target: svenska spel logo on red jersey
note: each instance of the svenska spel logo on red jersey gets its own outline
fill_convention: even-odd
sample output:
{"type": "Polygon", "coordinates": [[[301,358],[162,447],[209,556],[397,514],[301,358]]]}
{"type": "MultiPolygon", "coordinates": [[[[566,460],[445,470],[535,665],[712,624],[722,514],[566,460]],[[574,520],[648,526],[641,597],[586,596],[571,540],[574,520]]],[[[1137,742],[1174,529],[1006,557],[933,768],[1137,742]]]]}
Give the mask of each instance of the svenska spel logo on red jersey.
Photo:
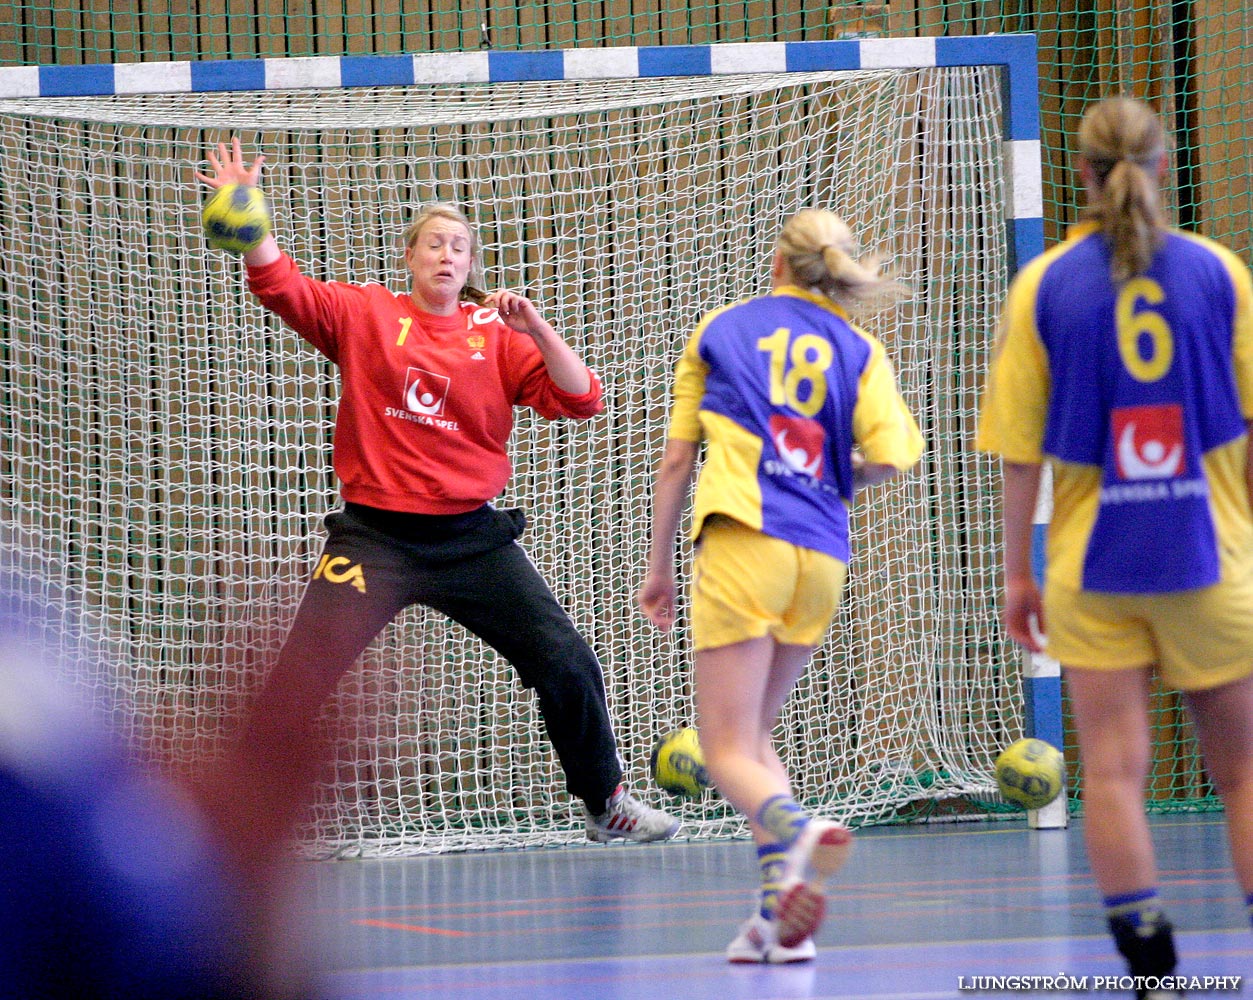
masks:
{"type": "Polygon", "coordinates": [[[1184,469],[1184,444],[1182,408],[1177,403],[1116,408],[1111,413],[1111,424],[1115,446],[1116,470],[1120,479],[1129,480],[1162,479],[1178,476],[1184,469]]]}
{"type": "Polygon", "coordinates": [[[821,480],[823,469],[823,457],[825,450],[826,434],[821,424],[812,420],[772,413],[769,422],[770,434],[780,459],[793,472],[805,474],[821,480]]]}
{"type": "Polygon", "coordinates": [[[404,399],[406,409],[412,412],[432,416],[439,416],[443,414],[451,379],[417,368],[411,367],[407,369],[404,399]]]}

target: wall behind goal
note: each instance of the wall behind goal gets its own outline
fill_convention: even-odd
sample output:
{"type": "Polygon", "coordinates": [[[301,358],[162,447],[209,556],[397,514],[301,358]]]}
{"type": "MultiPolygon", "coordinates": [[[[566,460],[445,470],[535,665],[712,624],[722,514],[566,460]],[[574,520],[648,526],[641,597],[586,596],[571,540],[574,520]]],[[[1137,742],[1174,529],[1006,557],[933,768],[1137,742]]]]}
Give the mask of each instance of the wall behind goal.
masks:
{"type": "Polygon", "coordinates": [[[1072,215],[1073,193],[1064,152],[1085,101],[1114,89],[1130,90],[1155,102],[1172,117],[1180,138],[1177,172],[1181,216],[1246,251],[1250,245],[1248,225],[1253,56],[1249,41],[1250,14],[1243,0],[1147,0],[1143,2],[1006,0],[972,4],[959,0],[785,0],[648,0],[605,0],[593,4],[554,0],[541,4],[479,0],[453,6],[424,0],[397,5],[389,0],[346,0],[323,9],[276,0],[180,0],[158,5],[129,0],[93,5],[67,0],[0,3],[0,65],[103,64],[126,62],[557,48],[616,45],[679,45],[742,41],[794,41],[868,36],[952,36],[1031,32],[1039,39],[1044,147],[1050,154],[1045,183],[1054,228],[1072,215]]]}

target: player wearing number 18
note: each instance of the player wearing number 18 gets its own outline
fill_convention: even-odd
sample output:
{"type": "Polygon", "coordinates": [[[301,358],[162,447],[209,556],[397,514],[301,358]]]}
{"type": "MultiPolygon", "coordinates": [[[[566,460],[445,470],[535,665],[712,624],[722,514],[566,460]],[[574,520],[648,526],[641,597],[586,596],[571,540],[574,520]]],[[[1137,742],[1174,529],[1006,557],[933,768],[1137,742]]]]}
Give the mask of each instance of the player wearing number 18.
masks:
{"type": "Polygon", "coordinates": [[[1253,494],[1249,426],[1253,419],[1253,283],[1245,263],[1213,241],[1166,226],[1158,187],[1169,166],[1161,120],[1145,103],[1117,97],[1090,107],[1079,130],[1079,174],[1088,195],[1088,217],[1058,245],[1024,267],[1010,289],[981,416],[978,445],[1003,459],[1007,628],[1013,637],[1033,651],[1043,647],[1064,669],[1083,770],[1084,830],[1090,865],[1104,899],[1109,927],[1134,976],[1169,975],[1177,964],[1172,932],[1159,904],[1153,846],[1143,804],[1151,753],[1150,676],[1155,669],[1167,687],[1180,689],[1193,718],[1209,776],[1223,800],[1236,876],[1253,913],[1253,494]],[[1047,535],[1045,589],[1041,597],[1031,571],[1032,520],[1043,461],[1053,469],[1053,512],[1047,535]]]}
{"type": "Polygon", "coordinates": [[[771,261],[772,292],[716,310],[701,321],[678,363],[669,435],[657,477],[648,570],[638,600],[654,624],[667,629],[674,623],[676,537],[702,439],[709,445],[694,499],[693,532],[700,542],[695,566],[692,614],[697,722],[707,769],[721,794],[748,819],[760,860],[760,894],[755,911],[726,951],[730,962],[795,962],[814,958],[812,935],[823,917],[822,882],[842,864],[851,846],[849,831],[834,821],[809,817],[793,797],[788,775],[770,739],[784,703],[834,618],[849,561],[848,509],[857,488],[884,480],[913,465],[922,454],[922,437],[902,400],[882,345],[852,322],[850,309],[902,290],[870,259],[856,260],[853,237],[845,223],[828,211],[806,208],[785,223],[771,261]]]}

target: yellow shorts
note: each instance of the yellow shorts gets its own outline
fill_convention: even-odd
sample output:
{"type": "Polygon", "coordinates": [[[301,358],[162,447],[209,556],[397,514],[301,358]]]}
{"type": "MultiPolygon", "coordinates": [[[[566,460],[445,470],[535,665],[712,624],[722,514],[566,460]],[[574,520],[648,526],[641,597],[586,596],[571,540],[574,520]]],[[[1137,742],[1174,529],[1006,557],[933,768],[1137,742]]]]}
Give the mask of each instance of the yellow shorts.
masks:
{"type": "Polygon", "coordinates": [[[1047,633],[1046,652],[1064,666],[1092,669],[1124,669],[1157,664],[1164,685],[1179,690],[1202,690],[1227,684],[1253,674],[1253,573],[1246,573],[1243,579],[1224,582],[1208,587],[1162,594],[1103,594],[1046,583],[1044,605],[1047,633]]]}
{"type": "Polygon", "coordinates": [[[836,558],[765,535],[734,520],[716,516],[705,523],[695,557],[692,599],[692,625],[695,650],[717,648],[770,635],[781,644],[816,646],[826,635],[839,604],[848,568],[836,558]]]}

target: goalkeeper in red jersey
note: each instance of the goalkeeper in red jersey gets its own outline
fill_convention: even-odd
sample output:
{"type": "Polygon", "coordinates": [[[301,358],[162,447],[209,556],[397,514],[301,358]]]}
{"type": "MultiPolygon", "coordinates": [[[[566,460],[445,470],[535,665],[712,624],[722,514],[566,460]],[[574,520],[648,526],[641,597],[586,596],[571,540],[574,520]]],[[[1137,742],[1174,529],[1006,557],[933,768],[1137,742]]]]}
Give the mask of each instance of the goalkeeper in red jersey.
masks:
{"type": "Polygon", "coordinates": [[[833,620],[842,591],[849,557],[848,510],[857,487],[879,482],[915,465],[923,450],[922,438],[896,387],[894,375],[880,343],[852,323],[848,308],[898,289],[872,262],[853,260],[854,240],[846,225],[830,212],[807,208],[785,223],[773,257],[771,293],[717,310],[700,321],[679,362],[667,443],[657,476],[648,571],[638,599],[652,622],[667,630],[675,621],[675,542],[702,440],[709,446],[694,498],[693,534],[699,541],[693,575],[692,622],[698,731],[709,772],[720,792],[749,820],[761,867],[760,903],[726,951],[730,962],[783,963],[810,960],[816,955],[812,936],[823,916],[822,881],[842,864],[851,844],[849,831],[833,821],[810,818],[793,797],[789,777],[770,739],[783,705],[833,620]]]}
{"type": "MultiPolygon", "coordinates": [[[[425,207],[406,229],[404,259],[412,280],[409,292],[308,278],[270,235],[243,256],[251,291],[338,368],[342,386],[335,426],[333,460],[344,504],[326,517],[327,537],[283,649],[248,717],[240,752],[258,767],[259,818],[278,836],[291,824],[290,810],[265,808],[281,790],[268,784],[270,776],[296,775],[303,786],[322,756],[312,742],[314,716],[372,639],[406,606],[424,604],[461,624],[509,660],[524,685],[532,689],[571,794],[583,801],[589,840],[661,841],[676,834],[679,821],[642,803],[626,792],[600,664],[517,541],[524,528],[523,512],[493,507],[512,470],[506,447],[516,406],[529,407],[546,418],[588,419],[603,410],[600,381],[526,297],[510,291],[474,292],[480,253],[475,230],[463,214],[450,204],[425,207]]],[[[256,186],[265,157],[245,163],[238,139],[208,155],[209,171],[196,176],[211,189],[234,183],[256,186]]],[[[299,786],[281,799],[301,802],[299,786]]]]}
{"type": "MultiPolygon", "coordinates": [[[[1145,797],[1152,756],[1151,675],[1184,692],[1212,783],[1224,803],[1236,875],[1253,914],[1253,478],[1249,427],[1253,424],[1253,285],[1246,264],[1215,242],[1165,225],[1159,185],[1168,165],[1165,131],[1157,114],[1143,102],[1117,97],[1091,106],[1078,130],[1079,173],[1087,192],[1088,218],[1017,274],[1003,310],[1002,329],[982,408],[977,445],[1004,460],[1006,625],[1015,640],[1060,662],[1070,699],[1083,775],[1084,831],[1089,861],[1103,900],[1109,929],[1133,976],[1169,980],[1177,960],[1171,925],[1163,913],[1145,797]],[[1043,595],[1030,567],[1033,515],[1044,461],[1053,469],[1053,514],[1048,528],[1043,595]]],[[[1160,998],[1183,994],[1146,985],[1138,996],[1160,998]]]]}

